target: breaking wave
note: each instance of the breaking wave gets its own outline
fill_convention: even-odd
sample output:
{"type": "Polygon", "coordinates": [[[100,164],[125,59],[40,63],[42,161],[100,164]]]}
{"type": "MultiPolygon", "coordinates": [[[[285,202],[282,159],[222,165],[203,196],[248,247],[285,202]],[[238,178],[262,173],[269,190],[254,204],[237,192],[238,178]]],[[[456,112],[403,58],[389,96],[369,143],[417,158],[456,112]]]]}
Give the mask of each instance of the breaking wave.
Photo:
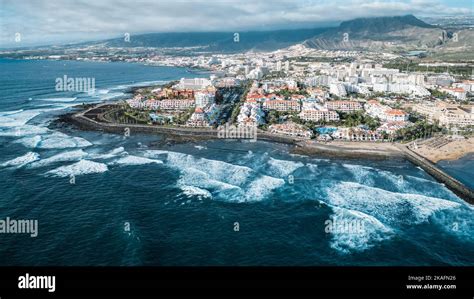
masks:
{"type": "Polygon", "coordinates": [[[21,137],[33,135],[40,135],[45,134],[49,132],[49,129],[43,127],[31,125],[22,125],[24,126],[11,127],[5,128],[1,130],[0,131],[0,136],[11,137],[21,137]]]}
{"type": "Polygon", "coordinates": [[[88,156],[88,154],[82,150],[75,150],[73,151],[65,152],[46,158],[40,160],[30,164],[28,167],[34,168],[47,166],[54,163],[72,161],[77,161],[82,159],[88,156]]]}
{"type": "Polygon", "coordinates": [[[26,123],[35,117],[41,114],[41,111],[35,110],[18,110],[16,111],[12,111],[0,112],[0,127],[16,127],[25,125],[26,123]]]}
{"type": "Polygon", "coordinates": [[[41,101],[54,102],[74,102],[77,98],[78,97],[73,97],[71,98],[51,98],[37,99],[41,101]]]}
{"type": "Polygon", "coordinates": [[[129,155],[118,159],[110,163],[110,165],[142,165],[155,163],[156,164],[162,164],[163,162],[159,160],[157,160],[141,157],[130,155],[129,155]]]}
{"type": "Polygon", "coordinates": [[[86,160],[82,160],[78,162],[71,165],[59,167],[46,173],[47,176],[64,177],[83,175],[97,173],[102,173],[108,171],[107,165],[100,163],[86,160]]]}
{"type": "Polygon", "coordinates": [[[430,216],[439,211],[455,208],[461,206],[461,204],[453,201],[416,194],[398,193],[389,191],[352,182],[341,182],[326,188],[326,199],[329,204],[348,209],[357,210],[375,217],[384,223],[393,224],[397,224],[401,223],[408,224],[415,224],[427,221],[430,216]]]}
{"type": "Polygon", "coordinates": [[[38,153],[30,152],[28,152],[28,153],[24,155],[8,161],[1,164],[3,167],[9,167],[13,166],[17,167],[21,167],[33,162],[39,160],[40,156],[38,153]]]}
{"type": "Polygon", "coordinates": [[[203,189],[193,186],[181,186],[181,189],[186,196],[189,197],[196,197],[200,200],[202,200],[204,198],[212,198],[212,194],[207,190],[203,189]]]}
{"type": "Polygon", "coordinates": [[[270,158],[268,162],[271,171],[280,177],[285,177],[292,173],[297,169],[304,166],[304,164],[300,162],[296,162],[285,160],[279,160],[274,158],[270,158]]]}
{"type": "Polygon", "coordinates": [[[193,186],[210,192],[214,198],[218,198],[223,200],[237,202],[245,202],[260,201],[267,197],[272,191],[285,184],[284,180],[265,175],[260,174],[248,167],[236,165],[221,161],[202,158],[196,158],[190,155],[169,151],[149,150],[144,153],[145,157],[154,158],[161,158],[165,160],[166,165],[179,169],[181,174],[177,184],[179,186],[193,186]]]}
{"type": "Polygon", "coordinates": [[[330,231],[331,235],[330,247],[341,253],[348,254],[357,251],[363,251],[371,248],[383,241],[391,238],[393,234],[393,230],[387,227],[376,218],[372,216],[359,211],[352,210],[336,207],[332,207],[334,213],[331,217],[331,220],[337,228],[338,223],[344,222],[351,223],[354,231],[348,231],[336,229],[330,231]]]}
{"type": "Polygon", "coordinates": [[[28,137],[24,137],[15,141],[16,143],[20,143],[26,147],[32,148],[51,149],[61,149],[83,147],[87,147],[93,145],[90,142],[80,137],[72,137],[59,132],[55,132],[49,135],[45,135],[28,137]]]}

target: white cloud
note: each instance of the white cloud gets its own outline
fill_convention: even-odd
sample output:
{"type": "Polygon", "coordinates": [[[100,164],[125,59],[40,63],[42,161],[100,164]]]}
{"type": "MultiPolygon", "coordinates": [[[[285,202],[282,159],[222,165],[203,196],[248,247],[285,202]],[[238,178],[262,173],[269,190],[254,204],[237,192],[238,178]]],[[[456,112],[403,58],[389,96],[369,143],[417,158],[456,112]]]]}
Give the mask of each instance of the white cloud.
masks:
{"type": "Polygon", "coordinates": [[[0,43],[5,44],[12,43],[16,32],[22,33],[25,42],[37,43],[62,40],[71,42],[120,35],[126,32],[132,33],[191,31],[237,31],[297,27],[310,27],[320,24],[342,21],[359,17],[413,14],[417,15],[456,14],[468,14],[470,8],[456,7],[448,7],[436,0],[382,1],[378,0],[328,1],[302,0],[279,0],[275,1],[261,0],[140,0],[133,1],[121,0],[79,0],[75,1],[59,0],[32,0],[28,1],[0,0],[1,13],[0,24],[0,43]]]}

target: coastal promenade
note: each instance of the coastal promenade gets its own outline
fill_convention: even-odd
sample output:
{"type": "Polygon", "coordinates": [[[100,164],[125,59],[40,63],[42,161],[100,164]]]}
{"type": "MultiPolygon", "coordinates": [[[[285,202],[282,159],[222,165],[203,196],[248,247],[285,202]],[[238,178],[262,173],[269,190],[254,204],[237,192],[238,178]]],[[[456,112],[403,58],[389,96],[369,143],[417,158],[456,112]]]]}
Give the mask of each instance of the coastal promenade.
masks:
{"type": "MultiPolygon", "coordinates": [[[[130,133],[145,133],[166,134],[184,136],[200,137],[204,139],[209,138],[211,139],[218,138],[218,130],[211,128],[201,128],[169,126],[154,126],[139,124],[127,124],[113,123],[106,120],[102,115],[108,109],[111,104],[104,103],[92,107],[69,116],[68,120],[82,129],[102,131],[113,133],[123,134],[128,129],[130,133]]],[[[271,134],[258,129],[257,134],[259,140],[283,143],[288,144],[294,144],[306,140],[303,138],[293,137],[271,134]]]]}

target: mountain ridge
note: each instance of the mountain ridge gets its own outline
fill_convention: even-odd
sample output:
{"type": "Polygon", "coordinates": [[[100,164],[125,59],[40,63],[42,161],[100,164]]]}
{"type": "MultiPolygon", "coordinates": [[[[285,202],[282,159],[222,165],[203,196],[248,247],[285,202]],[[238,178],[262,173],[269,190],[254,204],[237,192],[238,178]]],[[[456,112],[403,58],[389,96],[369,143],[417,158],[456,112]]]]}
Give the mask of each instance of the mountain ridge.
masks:
{"type": "Polygon", "coordinates": [[[311,48],[330,50],[390,50],[427,49],[431,49],[441,45],[449,40],[450,36],[448,32],[439,27],[432,25],[426,23],[412,15],[405,15],[403,16],[380,17],[366,18],[360,18],[343,22],[337,28],[333,28],[314,37],[305,41],[304,45],[311,48]]]}

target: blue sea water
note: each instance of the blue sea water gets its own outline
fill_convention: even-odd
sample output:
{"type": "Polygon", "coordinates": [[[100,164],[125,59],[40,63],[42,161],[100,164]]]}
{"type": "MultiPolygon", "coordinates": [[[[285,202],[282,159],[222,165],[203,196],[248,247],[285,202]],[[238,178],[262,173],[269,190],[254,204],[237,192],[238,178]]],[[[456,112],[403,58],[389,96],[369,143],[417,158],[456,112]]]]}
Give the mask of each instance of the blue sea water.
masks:
{"type": "Polygon", "coordinates": [[[461,181],[462,183],[471,188],[474,189],[474,154],[467,154],[459,159],[451,161],[452,160],[443,160],[437,163],[439,166],[451,175],[461,181]]]}
{"type": "Polygon", "coordinates": [[[474,265],[474,245],[473,208],[417,167],[404,160],[383,161],[330,159],[289,154],[289,146],[279,144],[225,140],[157,146],[160,136],[133,135],[129,137],[98,132],[86,132],[73,129],[51,129],[47,126],[60,114],[69,112],[75,104],[124,98],[126,87],[144,82],[166,81],[186,77],[201,76],[180,68],[154,67],[132,64],[59,61],[30,61],[0,60],[0,219],[37,219],[39,227],[37,238],[21,234],[0,234],[0,265],[351,265],[474,265]],[[94,95],[56,92],[54,80],[66,74],[70,77],[95,77],[97,91],[94,95]],[[365,224],[359,233],[326,232],[328,220],[350,220],[365,224]]]}

